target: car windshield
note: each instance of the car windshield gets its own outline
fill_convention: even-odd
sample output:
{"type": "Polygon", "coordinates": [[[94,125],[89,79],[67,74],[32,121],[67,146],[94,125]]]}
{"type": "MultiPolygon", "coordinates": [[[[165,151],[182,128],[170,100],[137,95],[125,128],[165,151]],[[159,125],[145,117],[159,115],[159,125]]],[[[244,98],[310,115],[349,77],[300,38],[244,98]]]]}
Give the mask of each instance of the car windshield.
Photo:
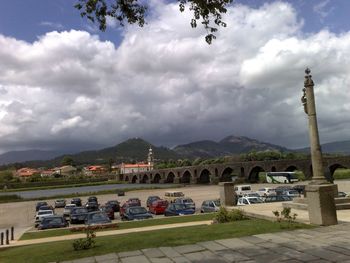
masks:
{"type": "Polygon", "coordinates": [[[92,213],[94,214],[90,214],[89,216],[91,220],[96,221],[108,220],[107,214],[106,216],[104,213],[92,213]]]}
{"type": "Polygon", "coordinates": [[[192,205],[193,201],[191,198],[186,198],[188,199],[183,199],[183,203],[191,203],[192,205]]]}
{"type": "Polygon", "coordinates": [[[38,215],[52,214],[54,213],[50,210],[44,211],[46,210],[42,211],[44,210],[40,211],[39,210],[38,215]]]}
{"type": "Polygon", "coordinates": [[[133,207],[135,208],[130,208],[129,210],[130,214],[142,214],[147,213],[147,210],[143,207],[133,207]]]}
{"type": "Polygon", "coordinates": [[[213,201],[215,205],[216,206],[220,206],[221,204],[220,205],[220,200],[215,200],[213,201]]]}
{"type": "Polygon", "coordinates": [[[74,213],[87,213],[88,212],[86,208],[76,208],[71,212],[74,213]]]}
{"type": "Polygon", "coordinates": [[[185,204],[174,204],[175,211],[176,210],[180,210],[188,208],[185,204]]]}

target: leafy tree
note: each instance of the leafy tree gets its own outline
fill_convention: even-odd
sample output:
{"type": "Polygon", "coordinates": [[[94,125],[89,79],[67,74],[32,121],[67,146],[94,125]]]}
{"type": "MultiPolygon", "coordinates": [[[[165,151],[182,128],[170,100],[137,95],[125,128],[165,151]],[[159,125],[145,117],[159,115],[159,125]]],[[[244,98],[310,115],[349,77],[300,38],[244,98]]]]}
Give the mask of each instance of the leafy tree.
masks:
{"type": "Polygon", "coordinates": [[[62,167],[63,166],[70,165],[74,165],[74,160],[69,156],[64,156],[61,162],[62,167]]]}
{"type": "MultiPolygon", "coordinates": [[[[107,27],[107,17],[110,17],[116,20],[123,27],[125,22],[131,24],[137,24],[141,27],[143,27],[145,23],[145,17],[147,9],[147,5],[144,3],[139,3],[138,0],[110,0],[112,1],[104,0],[80,0],[73,6],[80,11],[80,15],[95,23],[97,23],[101,31],[105,31],[107,27]]],[[[191,28],[196,28],[198,22],[203,25],[207,32],[205,39],[208,44],[211,44],[212,40],[216,38],[214,34],[220,26],[226,27],[226,23],[222,21],[222,14],[227,13],[227,6],[233,2],[233,0],[177,0],[179,5],[179,9],[182,13],[187,8],[192,12],[193,16],[190,22],[191,28]]]]}

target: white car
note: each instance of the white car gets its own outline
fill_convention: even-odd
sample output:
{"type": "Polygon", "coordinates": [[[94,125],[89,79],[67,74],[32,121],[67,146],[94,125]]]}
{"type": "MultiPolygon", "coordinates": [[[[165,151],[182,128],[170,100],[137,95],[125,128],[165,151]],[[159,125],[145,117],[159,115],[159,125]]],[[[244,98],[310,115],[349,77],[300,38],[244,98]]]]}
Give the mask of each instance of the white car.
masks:
{"type": "Polygon", "coordinates": [[[55,213],[51,210],[39,210],[36,215],[35,218],[35,227],[37,227],[40,223],[44,217],[53,216],[54,214],[55,213]]]}
{"type": "Polygon", "coordinates": [[[298,191],[294,190],[287,190],[283,192],[283,195],[289,196],[293,198],[296,197],[300,197],[300,195],[298,191]]]}
{"type": "Polygon", "coordinates": [[[243,194],[242,198],[243,197],[256,197],[260,198],[260,195],[256,192],[252,192],[248,193],[243,194]]]}
{"type": "Polygon", "coordinates": [[[237,205],[240,206],[255,204],[263,203],[263,200],[261,198],[257,197],[242,197],[238,199],[237,205]]]}
{"type": "Polygon", "coordinates": [[[276,195],[276,193],[275,189],[271,188],[262,188],[258,190],[257,193],[261,196],[259,197],[264,197],[269,196],[276,195]]]}

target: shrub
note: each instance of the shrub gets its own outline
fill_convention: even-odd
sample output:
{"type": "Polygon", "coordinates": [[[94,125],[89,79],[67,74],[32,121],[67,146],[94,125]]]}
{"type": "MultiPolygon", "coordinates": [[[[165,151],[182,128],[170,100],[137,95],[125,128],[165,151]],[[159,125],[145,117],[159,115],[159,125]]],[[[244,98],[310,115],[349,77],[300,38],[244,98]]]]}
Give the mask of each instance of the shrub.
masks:
{"type": "Polygon", "coordinates": [[[74,241],[73,244],[72,244],[75,251],[82,250],[90,249],[91,248],[95,246],[95,242],[94,237],[95,239],[96,235],[94,231],[90,229],[87,229],[86,231],[86,235],[87,235],[85,239],[81,239],[83,238],[74,241]]]}
{"type": "Polygon", "coordinates": [[[244,215],[242,210],[238,209],[234,209],[230,211],[227,211],[227,209],[223,207],[220,207],[220,210],[215,214],[214,218],[214,222],[221,223],[225,223],[235,221],[243,220],[247,219],[244,215]]]}
{"type": "MultiPolygon", "coordinates": [[[[292,224],[295,223],[295,222],[297,215],[295,212],[292,216],[291,213],[291,208],[289,207],[284,207],[282,211],[280,213],[278,210],[271,212],[275,215],[277,222],[281,223],[283,222],[287,222],[287,227],[291,227],[292,224]]],[[[282,225],[281,226],[282,228],[282,225]]]]}

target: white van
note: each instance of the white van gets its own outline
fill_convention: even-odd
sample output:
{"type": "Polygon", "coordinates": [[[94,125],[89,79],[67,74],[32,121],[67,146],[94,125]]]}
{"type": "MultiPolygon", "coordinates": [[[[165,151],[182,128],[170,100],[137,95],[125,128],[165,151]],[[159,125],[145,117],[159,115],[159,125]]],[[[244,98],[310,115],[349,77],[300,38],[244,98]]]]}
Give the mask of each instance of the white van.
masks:
{"type": "Polygon", "coordinates": [[[236,185],[238,186],[234,186],[234,190],[238,196],[243,196],[245,194],[250,193],[252,192],[251,185],[236,185]]]}

